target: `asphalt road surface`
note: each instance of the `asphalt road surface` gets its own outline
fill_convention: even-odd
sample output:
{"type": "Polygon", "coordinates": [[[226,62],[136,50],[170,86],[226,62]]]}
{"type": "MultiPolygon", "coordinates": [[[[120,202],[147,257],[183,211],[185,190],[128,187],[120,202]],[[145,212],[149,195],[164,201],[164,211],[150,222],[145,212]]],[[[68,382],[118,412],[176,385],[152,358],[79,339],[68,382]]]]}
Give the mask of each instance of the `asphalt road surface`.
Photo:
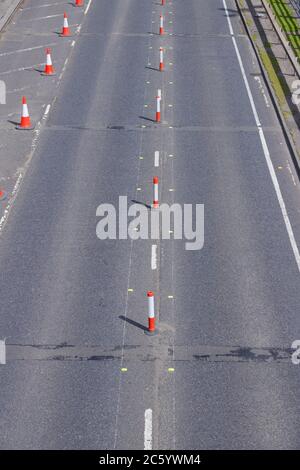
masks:
{"type": "Polygon", "coordinates": [[[7,169],[22,162],[21,182],[11,189],[2,208],[0,251],[0,337],[7,342],[7,364],[0,366],[0,449],[296,449],[300,441],[300,369],[290,361],[291,342],[300,338],[299,240],[300,236],[299,182],[273,106],[233,0],[167,0],[163,8],[158,0],[93,0],[85,3],[85,9],[76,9],[67,2],[26,0],[0,40],[1,73],[41,62],[41,47],[52,42],[58,75],[44,78],[34,69],[10,74],[9,83],[15,91],[6,108],[1,107],[1,129],[7,169]],[[102,203],[118,205],[119,195],[146,206],[152,203],[152,176],[159,176],[160,202],[205,205],[205,238],[202,250],[186,251],[185,240],[98,240],[96,209],[102,203]],[[19,106],[22,86],[27,87],[36,130],[22,133],[13,128],[19,106]],[[146,336],[148,289],[154,292],[159,335],[146,336]],[[68,12],[73,36],[69,39],[58,37],[63,10],[68,12]],[[162,123],[154,123],[157,89],[162,89],[162,123]],[[158,72],[160,46],[164,48],[165,72],[158,72]],[[165,36],[158,36],[160,12],[164,14],[165,36]],[[30,49],[28,57],[13,51],[17,48],[30,49]],[[154,160],[155,150],[160,152],[159,162],[154,160]]]}

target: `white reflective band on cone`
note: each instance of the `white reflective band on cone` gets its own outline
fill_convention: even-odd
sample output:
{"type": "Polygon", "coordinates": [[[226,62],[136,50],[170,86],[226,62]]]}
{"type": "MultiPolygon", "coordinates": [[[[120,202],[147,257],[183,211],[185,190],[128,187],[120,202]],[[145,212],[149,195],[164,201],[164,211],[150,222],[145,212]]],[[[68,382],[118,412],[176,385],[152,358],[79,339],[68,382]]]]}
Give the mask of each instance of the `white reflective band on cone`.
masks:
{"type": "Polygon", "coordinates": [[[157,99],[157,112],[160,112],[160,105],[161,97],[158,96],[157,99]]]}
{"type": "Polygon", "coordinates": [[[157,202],[158,200],[158,183],[154,183],[154,201],[157,202]]]}
{"type": "Polygon", "coordinates": [[[46,64],[50,66],[52,65],[51,55],[48,53],[46,59],[46,64]]]}
{"type": "Polygon", "coordinates": [[[22,116],[25,117],[29,117],[28,105],[24,103],[23,106],[22,116]]]}
{"type": "Polygon", "coordinates": [[[149,318],[153,318],[155,317],[154,306],[154,295],[150,296],[148,296],[148,316],[149,318]]]}

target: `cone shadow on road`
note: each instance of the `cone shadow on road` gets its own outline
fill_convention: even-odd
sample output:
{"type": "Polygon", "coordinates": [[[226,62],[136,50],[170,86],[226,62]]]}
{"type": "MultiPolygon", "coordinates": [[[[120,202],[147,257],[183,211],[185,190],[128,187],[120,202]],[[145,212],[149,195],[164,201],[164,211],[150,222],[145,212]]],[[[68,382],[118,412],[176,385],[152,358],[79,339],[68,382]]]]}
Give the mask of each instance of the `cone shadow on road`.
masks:
{"type": "Polygon", "coordinates": [[[147,327],[137,322],[136,321],[124,316],[125,315],[120,315],[119,318],[124,321],[135,327],[140,329],[144,331],[147,331],[148,329],[147,327]]]}
{"type": "Polygon", "coordinates": [[[139,116],[139,118],[149,121],[154,123],[157,121],[155,119],[149,118],[145,116],[139,116]]]}
{"type": "Polygon", "coordinates": [[[139,204],[144,206],[148,209],[151,209],[151,205],[148,204],[144,202],[133,199],[130,201],[133,202],[135,204],[139,204]]]}
{"type": "Polygon", "coordinates": [[[149,69],[154,71],[158,71],[159,72],[160,71],[159,68],[157,68],[149,66],[145,66],[146,69],[149,69]]]}
{"type": "Polygon", "coordinates": [[[15,126],[19,125],[21,123],[16,121],[10,120],[8,120],[7,122],[15,126]]]}

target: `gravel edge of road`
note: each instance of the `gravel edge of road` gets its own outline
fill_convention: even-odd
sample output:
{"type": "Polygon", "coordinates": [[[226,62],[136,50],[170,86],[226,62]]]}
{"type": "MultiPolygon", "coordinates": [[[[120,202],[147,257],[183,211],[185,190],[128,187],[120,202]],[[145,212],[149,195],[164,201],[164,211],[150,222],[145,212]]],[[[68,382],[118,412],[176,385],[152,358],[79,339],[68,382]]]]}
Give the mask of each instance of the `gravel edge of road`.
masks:
{"type": "MultiPolygon", "coordinates": [[[[284,137],[289,150],[299,179],[300,179],[300,162],[297,149],[289,130],[289,129],[279,105],[275,92],[273,88],[266,69],[265,68],[256,45],[253,39],[249,28],[247,22],[247,20],[239,3],[239,0],[235,0],[236,6],[243,23],[246,32],[253,49],[261,71],[263,78],[265,82],[281,127],[283,132],[284,137]]],[[[266,49],[264,50],[268,53],[266,49]]]]}

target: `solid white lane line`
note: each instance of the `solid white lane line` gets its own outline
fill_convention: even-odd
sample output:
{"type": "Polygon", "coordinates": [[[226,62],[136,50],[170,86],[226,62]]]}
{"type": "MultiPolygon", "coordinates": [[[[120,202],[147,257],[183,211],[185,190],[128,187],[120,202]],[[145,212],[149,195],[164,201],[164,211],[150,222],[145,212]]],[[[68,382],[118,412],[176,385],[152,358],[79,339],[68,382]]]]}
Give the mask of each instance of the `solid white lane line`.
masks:
{"type": "Polygon", "coordinates": [[[229,27],[230,32],[240,68],[251,106],[254,117],[259,134],[264,154],[269,171],[275,190],[282,214],[286,227],[292,248],[299,272],[300,272],[300,256],[297,244],[287,212],[277,177],[274,169],[269,150],[260,121],[246,74],[243,63],[235,37],[230,16],[228,10],[226,0],[223,0],[223,4],[229,27]]]}
{"type": "Polygon", "coordinates": [[[144,439],[144,450],[152,450],[152,409],[148,409],[146,410],[145,411],[145,420],[144,439]]]}
{"type": "Polygon", "coordinates": [[[38,46],[32,47],[30,48],[20,49],[8,52],[0,53],[0,57],[11,55],[17,53],[19,53],[31,51],[39,49],[43,49],[47,48],[51,46],[55,46],[58,44],[56,43],[49,43],[49,44],[38,46]]]}
{"type": "Polygon", "coordinates": [[[87,14],[91,5],[92,1],[93,0],[89,0],[88,4],[85,11],[84,12],[85,16],[87,14]]]}
{"type": "Polygon", "coordinates": [[[157,268],[157,245],[152,245],[151,254],[151,268],[152,270],[156,270],[157,268]]]}
{"type": "Polygon", "coordinates": [[[154,164],[155,167],[159,167],[159,160],[160,154],[159,156],[159,151],[155,151],[154,164]]]}

